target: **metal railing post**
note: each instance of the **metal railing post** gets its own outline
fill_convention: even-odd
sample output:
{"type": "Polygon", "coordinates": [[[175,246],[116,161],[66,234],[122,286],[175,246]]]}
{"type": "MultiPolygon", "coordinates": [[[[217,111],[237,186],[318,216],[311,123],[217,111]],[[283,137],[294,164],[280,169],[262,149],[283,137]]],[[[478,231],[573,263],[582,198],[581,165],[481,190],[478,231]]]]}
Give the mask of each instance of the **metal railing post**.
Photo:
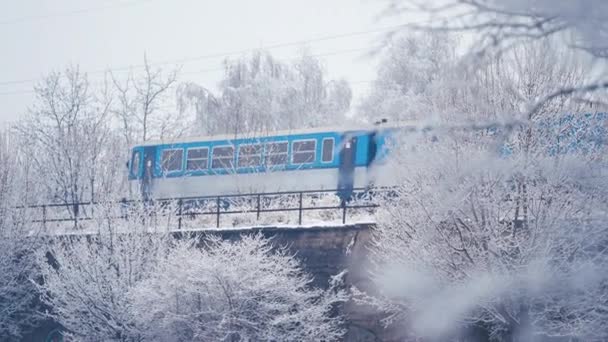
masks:
{"type": "Polygon", "coordinates": [[[183,203],[182,199],[179,199],[178,202],[178,230],[181,230],[182,224],[182,213],[183,203]]]}
{"type": "MultiPolygon", "coordinates": [[[[315,200],[319,194],[334,192],[334,190],[301,190],[299,191],[269,192],[252,193],[244,195],[227,195],[226,198],[235,198],[248,197],[247,204],[256,201],[256,217],[259,222],[262,212],[287,212],[298,211],[298,224],[303,225],[303,210],[342,210],[342,224],[346,224],[347,220],[348,209],[378,208],[378,204],[354,204],[351,208],[344,199],[340,204],[324,205],[315,200]],[[270,196],[266,201],[272,202],[274,196],[285,196],[292,199],[297,194],[298,196],[298,207],[284,206],[262,208],[262,196],[270,196]],[[305,209],[303,199],[305,193],[310,195],[313,200],[305,209]]],[[[245,211],[234,208],[230,210],[231,201],[222,204],[223,195],[208,195],[210,196],[176,198],[170,199],[158,199],[159,203],[174,203],[177,199],[178,205],[177,210],[171,209],[158,212],[151,209],[152,201],[143,201],[146,217],[141,218],[145,222],[152,214],[157,221],[159,216],[178,215],[178,229],[182,230],[184,217],[191,215],[193,220],[197,214],[216,215],[216,227],[220,228],[221,221],[222,205],[227,205],[223,214],[252,213],[251,208],[245,211]],[[200,202],[204,198],[205,212],[200,213],[184,210],[184,200],[195,205],[200,202]],[[216,203],[215,213],[208,206],[214,198],[216,203]]],[[[97,210],[94,201],[86,203],[79,203],[41,204],[18,207],[36,212],[39,207],[42,211],[42,219],[38,215],[37,223],[41,222],[44,229],[49,229],[48,224],[54,222],[73,222],[74,227],[78,228],[80,221],[91,220],[86,213],[93,215],[97,210]],[[48,209],[66,207],[68,216],[59,213],[59,218],[52,214],[49,219],[48,209]],[[91,205],[90,210],[86,209],[85,205],[91,205]]],[[[129,202],[124,198],[120,200],[122,218],[128,220],[131,215],[129,202]]],[[[166,209],[173,207],[172,206],[161,206],[166,209]]],[[[142,202],[133,201],[134,204],[142,202]]]]}
{"type": "MultiPolygon", "coordinates": [[[[68,209],[70,205],[72,208],[74,224],[74,229],[78,229],[78,220],[79,210],[78,206],[75,202],[71,202],[73,203],[66,205],[66,206],[68,209]]],[[[69,208],[68,211],[69,213],[69,208]]]]}
{"type": "Polygon", "coordinates": [[[302,223],[302,212],[303,196],[303,192],[300,192],[299,195],[299,219],[298,221],[300,226],[302,223]]]}
{"type": "Polygon", "coordinates": [[[260,219],[261,203],[261,194],[258,194],[257,197],[257,212],[256,219],[258,220],[260,219]]]}
{"type": "Polygon", "coordinates": [[[46,222],[46,218],[47,214],[46,205],[43,205],[42,208],[42,213],[43,229],[45,230],[47,229],[46,222]]]}
{"type": "Polygon", "coordinates": [[[220,196],[217,196],[216,203],[216,227],[219,228],[220,226],[220,196]]]}
{"type": "Polygon", "coordinates": [[[127,220],[127,211],[126,206],[127,206],[126,202],[126,198],[123,197],[118,203],[119,205],[118,219],[122,219],[127,220]]]}

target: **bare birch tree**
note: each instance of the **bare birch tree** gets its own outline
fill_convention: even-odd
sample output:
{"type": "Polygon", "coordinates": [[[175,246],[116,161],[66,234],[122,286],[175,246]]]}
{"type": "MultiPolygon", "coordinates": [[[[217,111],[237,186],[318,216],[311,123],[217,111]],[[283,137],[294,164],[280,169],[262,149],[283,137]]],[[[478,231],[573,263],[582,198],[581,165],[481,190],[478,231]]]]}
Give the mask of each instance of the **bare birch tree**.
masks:
{"type": "Polygon", "coordinates": [[[44,187],[44,193],[37,199],[42,202],[63,203],[74,217],[78,217],[80,208],[78,203],[96,200],[97,196],[104,189],[98,189],[99,170],[104,156],[103,148],[107,141],[109,133],[107,122],[111,100],[105,91],[95,94],[90,87],[86,76],[76,68],[69,68],[63,73],[53,73],[46,77],[35,89],[37,100],[28,117],[17,126],[20,138],[24,142],[23,146],[27,151],[25,156],[34,163],[32,172],[39,180],[39,184],[44,187]]]}
{"type": "Polygon", "coordinates": [[[130,71],[125,80],[121,81],[119,75],[111,74],[117,94],[118,101],[112,110],[118,119],[127,146],[131,146],[136,143],[156,139],[164,140],[182,136],[189,124],[185,116],[178,111],[171,95],[177,80],[177,69],[165,73],[161,68],[155,68],[148,61],[145,55],[142,75],[130,71]]]}

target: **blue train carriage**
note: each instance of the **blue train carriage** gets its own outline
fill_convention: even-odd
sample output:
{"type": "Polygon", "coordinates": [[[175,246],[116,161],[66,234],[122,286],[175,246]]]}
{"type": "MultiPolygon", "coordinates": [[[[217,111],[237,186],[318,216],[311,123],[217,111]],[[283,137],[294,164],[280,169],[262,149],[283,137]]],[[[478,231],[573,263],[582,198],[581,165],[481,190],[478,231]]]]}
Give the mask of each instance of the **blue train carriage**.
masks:
{"type": "Polygon", "coordinates": [[[139,194],[145,199],[175,198],[290,191],[339,189],[340,198],[347,200],[355,188],[367,188],[370,184],[385,185],[391,180],[382,175],[382,167],[387,154],[387,141],[394,132],[395,128],[373,128],[369,129],[339,130],[323,129],[278,132],[262,135],[236,137],[232,136],[214,136],[169,142],[149,142],[133,147],[129,167],[129,177],[132,193],[139,194]]]}

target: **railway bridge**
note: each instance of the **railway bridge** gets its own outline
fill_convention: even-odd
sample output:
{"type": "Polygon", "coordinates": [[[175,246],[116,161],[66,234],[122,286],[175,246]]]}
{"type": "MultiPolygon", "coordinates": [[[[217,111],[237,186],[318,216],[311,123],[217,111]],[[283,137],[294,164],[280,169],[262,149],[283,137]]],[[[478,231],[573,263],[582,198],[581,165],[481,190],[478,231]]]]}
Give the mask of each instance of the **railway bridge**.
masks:
{"type": "MultiPolygon", "coordinates": [[[[177,239],[184,234],[211,235],[220,235],[222,239],[237,240],[244,234],[261,234],[269,238],[277,246],[285,246],[300,259],[306,271],[314,276],[313,285],[326,288],[331,277],[346,270],[345,285],[365,289],[370,287],[367,277],[367,252],[370,239],[370,233],[374,226],[373,215],[378,206],[373,199],[373,194],[362,192],[346,204],[335,195],[335,190],[262,193],[222,196],[209,196],[167,199],[159,199],[148,202],[136,201],[65,203],[22,206],[18,208],[28,215],[39,233],[56,237],[77,234],[95,234],[98,216],[108,217],[109,212],[115,220],[126,220],[132,215],[144,213],[156,220],[164,220],[173,236],[177,239]]],[[[380,325],[380,317],[376,317],[369,308],[364,309],[350,302],[341,307],[347,319],[347,341],[392,341],[391,334],[380,325]]],[[[53,322],[47,322],[25,337],[24,341],[46,341],[56,333],[59,326],[53,322]]]]}

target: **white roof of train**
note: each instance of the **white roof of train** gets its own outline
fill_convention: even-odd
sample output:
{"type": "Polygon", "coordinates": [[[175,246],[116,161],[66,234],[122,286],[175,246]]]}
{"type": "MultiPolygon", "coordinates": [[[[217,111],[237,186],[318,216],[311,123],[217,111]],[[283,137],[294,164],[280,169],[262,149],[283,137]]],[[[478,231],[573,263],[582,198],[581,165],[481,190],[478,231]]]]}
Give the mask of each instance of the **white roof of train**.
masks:
{"type": "Polygon", "coordinates": [[[205,136],[201,136],[185,137],[173,139],[147,141],[134,146],[150,146],[166,144],[184,143],[204,141],[213,141],[250,138],[271,137],[276,136],[298,134],[302,134],[322,132],[342,132],[356,130],[368,130],[380,128],[391,128],[416,126],[416,122],[411,122],[400,122],[392,124],[386,123],[375,125],[371,124],[367,125],[352,125],[337,127],[321,127],[301,129],[294,129],[273,131],[232,134],[228,134],[205,136]]]}

